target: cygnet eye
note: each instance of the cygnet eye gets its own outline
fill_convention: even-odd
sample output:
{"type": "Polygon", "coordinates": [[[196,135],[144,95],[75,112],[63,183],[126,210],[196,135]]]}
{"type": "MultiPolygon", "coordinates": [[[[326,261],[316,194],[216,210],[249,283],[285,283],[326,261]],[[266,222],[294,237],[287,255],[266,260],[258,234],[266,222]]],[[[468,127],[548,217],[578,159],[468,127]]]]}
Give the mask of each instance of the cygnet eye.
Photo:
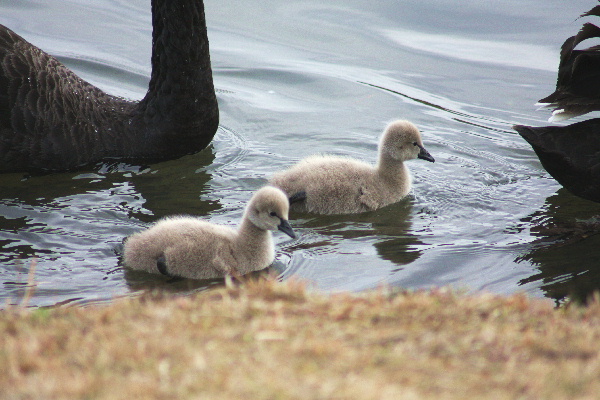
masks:
{"type": "Polygon", "coordinates": [[[418,146],[418,143],[417,142],[413,142],[414,147],[415,146],[418,146]]]}
{"type": "Polygon", "coordinates": [[[277,215],[278,214],[274,211],[272,211],[268,214],[272,217],[276,217],[277,215]]]}

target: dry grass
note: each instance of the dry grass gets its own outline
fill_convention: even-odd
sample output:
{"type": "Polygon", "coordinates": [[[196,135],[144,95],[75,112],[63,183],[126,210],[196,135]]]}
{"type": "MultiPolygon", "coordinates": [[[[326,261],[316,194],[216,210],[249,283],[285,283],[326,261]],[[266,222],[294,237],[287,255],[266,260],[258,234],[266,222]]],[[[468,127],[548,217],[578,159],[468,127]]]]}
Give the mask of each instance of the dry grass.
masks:
{"type": "Polygon", "coordinates": [[[159,294],[118,301],[106,306],[27,310],[12,308],[0,314],[0,391],[2,399],[59,398],[127,399],[146,398],[173,399],[447,399],[594,399],[600,392],[600,301],[592,301],[587,308],[553,309],[550,303],[521,296],[502,297],[489,295],[461,296],[445,290],[394,295],[384,290],[369,293],[326,295],[308,291],[298,284],[257,281],[237,287],[217,289],[187,297],[159,294]]]}

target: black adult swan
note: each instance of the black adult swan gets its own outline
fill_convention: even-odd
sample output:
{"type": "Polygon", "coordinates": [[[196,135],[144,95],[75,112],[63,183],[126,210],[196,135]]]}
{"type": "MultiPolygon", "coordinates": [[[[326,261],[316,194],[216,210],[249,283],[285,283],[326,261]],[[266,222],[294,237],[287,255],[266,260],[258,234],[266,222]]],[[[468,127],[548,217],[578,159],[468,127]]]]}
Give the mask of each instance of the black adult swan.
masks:
{"type": "Polygon", "coordinates": [[[518,125],[513,128],[532,146],[545,170],[564,187],[577,196],[600,203],[600,119],[597,118],[580,122],[567,126],[533,127],[518,125]]]}
{"type": "Polygon", "coordinates": [[[56,59],[23,39],[8,28],[0,25],[0,172],[48,170],[70,170],[101,161],[118,159],[136,162],[149,162],[175,158],[201,150],[210,143],[218,127],[219,113],[213,84],[203,0],[152,0],[152,70],[148,92],[141,101],[129,101],[108,94],[80,78],[56,59]]]}
{"type": "MultiPolygon", "coordinates": [[[[533,148],[546,171],[563,186],[576,195],[589,200],[600,202],[600,119],[596,118],[566,126],[534,127],[519,125],[513,127],[533,148]]],[[[556,91],[538,102],[554,109],[551,121],[566,119],[600,109],[600,46],[594,46],[580,50],[574,50],[579,43],[589,38],[600,37],[600,28],[593,24],[585,23],[578,34],[567,39],[562,46],[557,82],[556,91]]],[[[600,5],[596,7],[581,16],[600,16],[600,5]]]]}
{"type": "MultiPolygon", "coordinates": [[[[567,119],[600,109],[600,46],[594,46],[584,49],[574,50],[578,44],[587,39],[600,37],[600,28],[591,23],[585,23],[577,35],[568,38],[561,47],[560,60],[556,88],[555,92],[539,101],[537,105],[554,109],[550,122],[559,121],[567,119]]],[[[580,16],[600,16],[600,6],[596,6],[591,10],[580,16]]]]}

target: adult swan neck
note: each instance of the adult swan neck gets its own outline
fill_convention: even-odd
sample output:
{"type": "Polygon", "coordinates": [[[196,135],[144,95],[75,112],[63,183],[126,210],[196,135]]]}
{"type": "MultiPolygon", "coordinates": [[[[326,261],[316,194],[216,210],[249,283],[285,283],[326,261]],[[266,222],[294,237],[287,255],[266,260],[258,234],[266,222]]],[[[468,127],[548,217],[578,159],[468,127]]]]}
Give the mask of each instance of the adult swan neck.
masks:
{"type": "Polygon", "coordinates": [[[148,92],[139,105],[139,111],[143,116],[143,124],[148,131],[161,131],[167,148],[180,147],[179,152],[187,154],[199,151],[210,143],[217,129],[219,119],[218,106],[214,88],[204,7],[202,0],[152,0],[152,20],[153,26],[152,49],[152,71],[148,92]]]}

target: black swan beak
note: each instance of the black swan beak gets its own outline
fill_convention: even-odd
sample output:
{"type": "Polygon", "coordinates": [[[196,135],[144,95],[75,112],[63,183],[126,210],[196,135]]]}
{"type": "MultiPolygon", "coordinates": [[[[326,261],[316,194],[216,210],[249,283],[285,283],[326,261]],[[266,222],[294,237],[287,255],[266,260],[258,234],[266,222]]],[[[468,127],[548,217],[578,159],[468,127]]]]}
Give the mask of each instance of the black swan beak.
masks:
{"type": "Polygon", "coordinates": [[[422,146],[418,144],[414,144],[420,148],[420,151],[417,157],[420,159],[422,159],[431,162],[435,162],[435,160],[427,150],[422,146]]]}
{"type": "Polygon", "coordinates": [[[286,234],[292,238],[296,238],[296,235],[288,221],[282,218],[281,217],[281,222],[278,226],[278,229],[286,234]]]}

